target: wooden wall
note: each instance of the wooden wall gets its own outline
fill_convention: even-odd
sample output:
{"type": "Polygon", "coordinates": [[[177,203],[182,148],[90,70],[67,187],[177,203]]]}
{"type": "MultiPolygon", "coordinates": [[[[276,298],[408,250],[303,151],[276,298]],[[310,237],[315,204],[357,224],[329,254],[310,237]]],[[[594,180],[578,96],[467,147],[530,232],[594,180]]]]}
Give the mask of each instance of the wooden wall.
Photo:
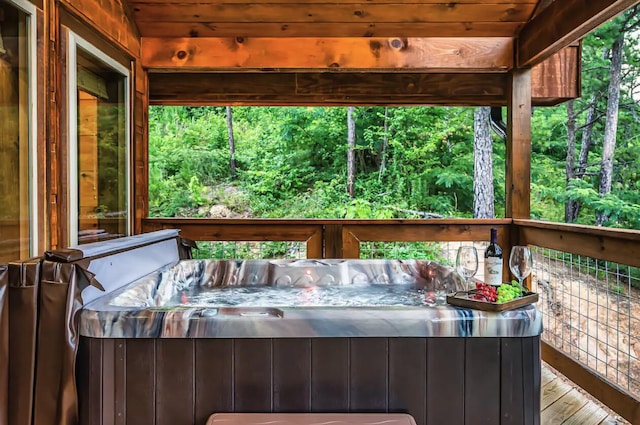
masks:
{"type": "MultiPolygon", "coordinates": [[[[41,42],[42,52],[39,56],[42,61],[41,85],[38,89],[43,108],[42,115],[38,119],[38,129],[42,131],[40,146],[46,146],[46,160],[39,161],[39,168],[46,179],[42,189],[47,208],[41,208],[48,219],[49,236],[43,247],[53,249],[68,246],[68,191],[67,172],[68,168],[67,127],[68,114],[66,78],[67,33],[72,31],[92,44],[131,71],[132,105],[132,122],[130,133],[133,139],[133,155],[140,170],[139,155],[146,155],[146,131],[145,122],[147,98],[146,73],[140,65],[140,38],[127,6],[120,0],[40,0],[34,2],[40,9],[43,19],[41,42]]],[[[131,193],[130,203],[136,208],[145,203],[135,202],[131,193]]],[[[140,230],[139,222],[133,225],[133,230],[140,230]]],[[[133,165],[131,171],[133,177],[133,165]]]]}

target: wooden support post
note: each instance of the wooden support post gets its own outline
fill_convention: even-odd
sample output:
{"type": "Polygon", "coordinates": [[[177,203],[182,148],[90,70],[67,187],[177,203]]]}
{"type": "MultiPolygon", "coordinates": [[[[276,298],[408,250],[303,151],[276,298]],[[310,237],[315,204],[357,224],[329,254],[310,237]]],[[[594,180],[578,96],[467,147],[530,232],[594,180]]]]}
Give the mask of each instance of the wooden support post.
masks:
{"type": "Polygon", "coordinates": [[[147,71],[142,68],[140,61],[136,61],[132,66],[132,75],[134,75],[134,80],[133,103],[134,107],[133,115],[134,119],[133,130],[134,163],[132,169],[132,175],[131,180],[134,184],[132,188],[133,192],[133,208],[132,210],[134,214],[133,229],[134,234],[142,233],[142,219],[148,216],[149,212],[148,205],[148,170],[149,166],[148,157],[148,126],[149,88],[147,71]]]}
{"type": "Polygon", "coordinates": [[[324,245],[324,249],[323,258],[342,258],[343,254],[342,243],[342,224],[326,224],[323,231],[324,245]]]}
{"type": "Polygon", "coordinates": [[[531,139],[531,69],[516,69],[511,72],[509,81],[507,138],[506,161],[506,208],[505,215],[509,218],[530,218],[530,183],[531,139]]]}
{"type": "MultiPolygon", "coordinates": [[[[530,218],[530,179],[531,143],[531,69],[513,69],[510,74],[508,89],[508,99],[507,108],[508,116],[506,154],[506,184],[505,193],[506,199],[505,214],[506,218],[530,218]]],[[[510,246],[503,247],[505,251],[505,259],[503,269],[503,276],[511,276],[508,265],[508,260],[512,246],[520,244],[517,231],[511,231],[510,246]]]]}
{"type": "Polygon", "coordinates": [[[347,258],[360,259],[360,240],[355,234],[351,232],[349,228],[343,225],[342,232],[342,248],[343,246],[342,258],[347,258]]]}

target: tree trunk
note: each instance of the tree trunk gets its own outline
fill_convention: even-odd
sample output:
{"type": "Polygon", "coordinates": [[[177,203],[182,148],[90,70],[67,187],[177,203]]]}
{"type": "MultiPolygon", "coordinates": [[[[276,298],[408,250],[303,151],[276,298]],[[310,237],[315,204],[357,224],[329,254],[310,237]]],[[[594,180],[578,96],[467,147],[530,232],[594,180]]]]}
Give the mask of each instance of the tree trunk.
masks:
{"type": "Polygon", "coordinates": [[[233,129],[233,124],[232,111],[231,106],[226,106],[226,117],[228,133],[229,148],[230,154],[230,170],[232,179],[236,179],[236,173],[235,150],[235,145],[233,129]]]}
{"type": "Polygon", "coordinates": [[[473,208],[474,218],[494,218],[494,198],[493,175],[493,167],[492,144],[490,121],[490,107],[480,107],[475,109],[474,118],[474,199],[473,208]]]}
{"type": "MultiPolygon", "coordinates": [[[[607,109],[600,176],[599,192],[601,196],[608,194],[611,190],[613,169],[613,161],[615,150],[618,119],[623,49],[624,43],[624,32],[614,43],[611,52],[610,82],[609,83],[607,109]]],[[[596,224],[601,225],[608,219],[607,215],[601,212],[596,212],[596,224]]]]}
{"type": "Polygon", "coordinates": [[[348,153],[347,164],[348,168],[347,183],[347,192],[352,199],[354,196],[355,168],[355,144],[356,138],[355,125],[355,121],[353,115],[355,107],[348,107],[347,110],[348,142],[348,153]]]}
{"type": "Polygon", "coordinates": [[[381,151],[381,161],[379,171],[379,175],[378,180],[380,181],[385,171],[386,165],[386,154],[388,143],[388,107],[385,107],[384,112],[384,126],[383,143],[381,151]]]}
{"type": "MultiPolygon", "coordinates": [[[[570,99],[567,103],[567,147],[566,162],[565,166],[566,170],[566,184],[567,190],[570,181],[576,177],[575,172],[575,155],[576,133],[576,116],[574,110],[574,101],[570,99]]],[[[567,200],[565,204],[565,222],[572,223],[576,221],[579,208],[578,202],[574,200],[567,200]]]]}
{"type": "Polygon", "coordinates": [[[597,100],[595,95],[593,95],[590,100],[591,102],[588,108],[584,126],[583,126],[581,142],[581,147],[579,155],[578,164],[576,175],[577,178],[583,178],[585,173],[588,162],[588,156],[589,150],[592,145],[592,138],[593,130],[596,114],[597,100]]]}

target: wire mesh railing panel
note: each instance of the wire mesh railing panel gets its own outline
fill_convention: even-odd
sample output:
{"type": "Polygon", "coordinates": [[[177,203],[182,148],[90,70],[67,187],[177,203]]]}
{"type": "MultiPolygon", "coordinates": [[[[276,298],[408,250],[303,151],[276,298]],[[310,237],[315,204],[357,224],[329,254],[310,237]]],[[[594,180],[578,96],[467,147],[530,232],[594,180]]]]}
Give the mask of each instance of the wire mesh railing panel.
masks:
{"type": "Polygon", "coordinates": [[[307,249],[306,242],[302,241],[197,241],[198,249],[194,250],[193,257],[197,259],[240,259],[244,260],[253,259],[307,259],[307,249]]]}
{"type": "Polygon", "coordinates": [[[640,398],[640,272],[638,268],[539,247],[533,247],[534,261],[532,276],[533,289],[541,294],[538,307],[543,313],[543,340],[613,383],[640,398]]]}

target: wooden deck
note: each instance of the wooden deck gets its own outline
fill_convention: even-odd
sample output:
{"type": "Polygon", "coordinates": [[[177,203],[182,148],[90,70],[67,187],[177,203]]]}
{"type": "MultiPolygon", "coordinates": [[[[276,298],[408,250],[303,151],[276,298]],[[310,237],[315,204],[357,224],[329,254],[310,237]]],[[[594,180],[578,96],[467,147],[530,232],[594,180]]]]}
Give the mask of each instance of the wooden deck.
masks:
{"type": "Polygon", "coordinates": [[[541,381],[542,385],[541,394],[541,424],[546,425],[558,424],[573,425],[602,425],[629,424],[625,420],[617,417],[610,411],[597,402],[587,396],[577,388],[577,386],[543,362],[541,381]]]}

